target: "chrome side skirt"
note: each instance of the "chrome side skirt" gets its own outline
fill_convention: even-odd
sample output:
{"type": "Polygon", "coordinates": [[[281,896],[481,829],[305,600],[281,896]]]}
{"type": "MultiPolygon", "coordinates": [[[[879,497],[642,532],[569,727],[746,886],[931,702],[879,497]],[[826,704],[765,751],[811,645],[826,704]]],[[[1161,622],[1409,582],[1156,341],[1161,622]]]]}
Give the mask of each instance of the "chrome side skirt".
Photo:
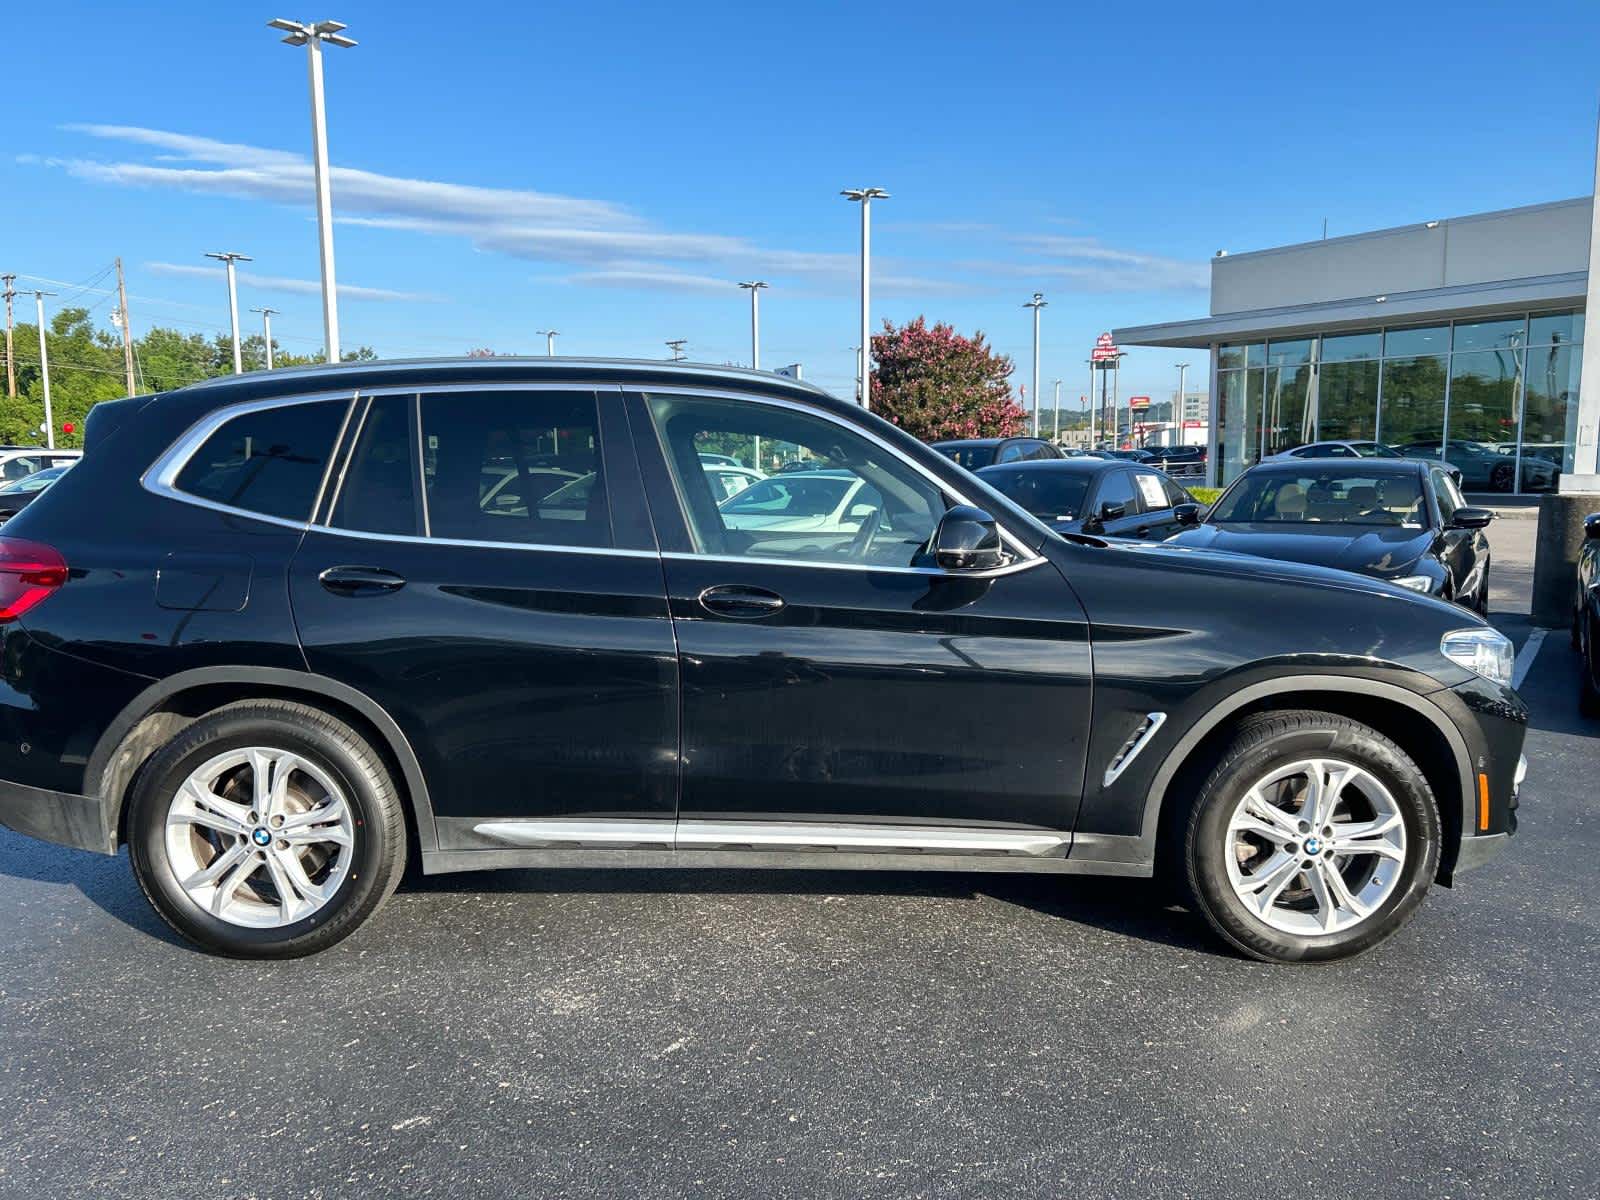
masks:
{"type": "Polygon", "coordinates": [[[603,849],[662,855],[707,852],[713,859],[740,851],[772,851],[813,857],[843,854],[1063,859],[1071,845],[1071,835],[1065,832],[941,826],[895,826],[859,823],[675,820],[498,819],[440,818],[437,823],[441,851],[479,852],[503,848],[571,852],[587,857],[603,849]]]}

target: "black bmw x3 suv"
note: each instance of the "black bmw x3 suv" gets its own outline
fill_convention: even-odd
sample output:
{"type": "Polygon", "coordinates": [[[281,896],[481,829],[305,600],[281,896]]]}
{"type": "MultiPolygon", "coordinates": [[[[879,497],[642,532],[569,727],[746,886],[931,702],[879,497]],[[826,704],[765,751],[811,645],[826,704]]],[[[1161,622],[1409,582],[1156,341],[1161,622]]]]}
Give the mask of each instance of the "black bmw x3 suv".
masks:
{"type": "Polygon", "coordinates": [[[1413,914],[1428,888],[1485,859],[1513,833],[1526,711],[1509,685],[1510,645],[1469,612],[1383,583],[1332,570],[1201,551],[1058,536],[935,451],[855,406],[768,374],[652,363],[483,360],[352,365],[246,376],[96,407],[83,462],[5,527],[0,547],[0,819],[15,831],[109,855],[124,844],[150,903],[176,930],[215,952],[267,958],[309,953],[340,941],[378,910],[412,860],[428,873],[507,867],[787,867],[1165,875],[1236,949],[1267,960],[1339,959],[1375,945],[1413,914]],[[731,458],[775,483],[750,504],[712,489],[705,464],[731,458]]]}

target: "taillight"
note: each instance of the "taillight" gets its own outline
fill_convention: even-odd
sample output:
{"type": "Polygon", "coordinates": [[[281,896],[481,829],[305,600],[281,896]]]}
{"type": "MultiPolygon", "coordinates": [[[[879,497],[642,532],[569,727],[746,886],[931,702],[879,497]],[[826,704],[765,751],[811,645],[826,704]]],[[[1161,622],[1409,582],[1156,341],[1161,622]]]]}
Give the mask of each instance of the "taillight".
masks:
{"type": "Polygon", "coordinates": [[[10,622],[37,605],[67,581],[68,566],[58,551],[47,545],[18,538],[0,536],[0,623],[10,622]]]}

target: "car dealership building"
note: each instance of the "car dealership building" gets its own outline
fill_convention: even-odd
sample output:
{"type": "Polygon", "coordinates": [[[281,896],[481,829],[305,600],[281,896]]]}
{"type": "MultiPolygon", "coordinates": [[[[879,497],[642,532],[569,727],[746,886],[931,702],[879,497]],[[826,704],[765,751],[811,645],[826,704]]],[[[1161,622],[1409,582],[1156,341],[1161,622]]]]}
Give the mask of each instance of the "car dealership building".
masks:
{"type": "Polygon", "coordinates": [[[1467,491],[1532,493],[1555,491],[1560,475],[1573,473],[1575,445],[1593,442],[1591,427],[1579,438],[1578,403],[1593,201],[1586,197],[1243,253],[1220,251],[1212,261],[1209,317],[1115,330],[1121,345],[1192,347],[1210,351],[1209,462],[1210,481],[1225,484],[1258,459],[1316,439],[1378,440],[1421,456],[1441,456],[1462,469],[1467,491]]]}

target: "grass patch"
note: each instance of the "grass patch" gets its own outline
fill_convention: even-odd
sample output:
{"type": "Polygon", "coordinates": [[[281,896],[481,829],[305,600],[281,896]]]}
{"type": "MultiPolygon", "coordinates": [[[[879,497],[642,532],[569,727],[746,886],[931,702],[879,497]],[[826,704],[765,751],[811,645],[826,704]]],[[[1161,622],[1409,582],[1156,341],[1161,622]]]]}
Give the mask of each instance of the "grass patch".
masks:
{"type": "Polygon", "coordinates": [[[1190,487],[1186,489],[1199,503],[1209,506],[1214,503],[1222,493],[1223,489],[1206,487],[1190,487]]]}

